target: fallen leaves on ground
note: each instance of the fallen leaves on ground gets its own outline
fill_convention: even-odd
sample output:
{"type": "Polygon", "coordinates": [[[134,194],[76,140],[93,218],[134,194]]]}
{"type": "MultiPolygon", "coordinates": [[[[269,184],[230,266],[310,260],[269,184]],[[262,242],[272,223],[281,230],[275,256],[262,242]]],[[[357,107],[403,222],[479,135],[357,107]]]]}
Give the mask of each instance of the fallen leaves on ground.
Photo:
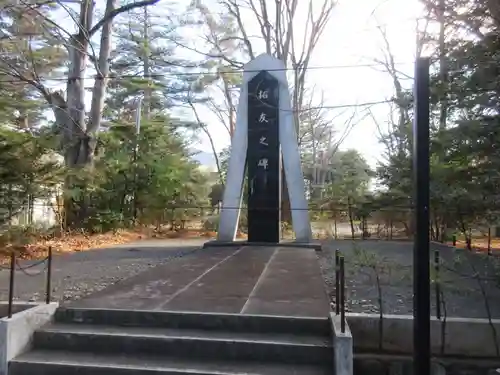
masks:
{"type": "MultiPolygon", "coordinates": [[[[22,259],[35,259],[47,256],[49,247],[55,252],[75,252],[108,247],[114,245],[123,244],[145,239],[191,239],[204,238],[208,239],[215,238],[216,232],[195,229],[165,230],[158,230],[154,228],[140,227],[141,228],[119,230],[112,232],[97,234],[73,233],[68,233],[61,236],[50,238],[39,237],[27,244],[18,244],[12,243],[4,245],[0,252],[0,264],[5,264],[8,260],[10,253],[14,250],[22,259]]],[[[238,233],[237,238],[245,238],[246,234],[238,233]]]]}
{"type": "MultiPolygon", "coordinates": [[[[472,250],[480,252],[488,252],[488,238],[472,238],[472,250]]],[[[490,247],[492,251],[500,251],[500,238],[492,238],[490,247]]],[[[465,249],[467,248],[465,240],[457,240],[455,247],[465,249]]],[[[451,241],[446,244],[453,246],[453,244],[451,241]]]]}

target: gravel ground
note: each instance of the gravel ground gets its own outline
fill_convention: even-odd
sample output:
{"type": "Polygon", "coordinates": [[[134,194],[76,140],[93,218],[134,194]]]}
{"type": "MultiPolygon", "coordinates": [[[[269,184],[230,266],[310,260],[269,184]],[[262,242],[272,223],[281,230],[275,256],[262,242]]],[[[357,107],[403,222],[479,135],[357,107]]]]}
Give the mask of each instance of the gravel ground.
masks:
{"type": "MultiPolygon", "coordinates": [[[[379,312],[379,284],[381,289],[383,312],[387,314],[412,314],[412,242],[363,241],[350,241],[344,240],[325,242],[323,252],[318,253],[321,267],[330,296],[334,300],[334,287],[335,249],[339,249],[344,255],[346,263],[346,286],[348,309],[353,312],[379,312]],[[376,283],[377,273],[381,283],[376,283]]],[[[205,240],[150,240],[108,248],[53,256],[52,295],[54,301],[63,301],[74,300],[102,289],[121,280],[137,274],[157,265],[163,264],[175,257],[187,254],[202,245],[205,240]]],[[[441,286],[444,296],[444,309],[448,316],[477,317],[488,318],[487,302],[492,317],[500,318],[500,280],[498,268],[492,266],[492,258],[436,245],[432,250],[440,250],[442,266],[440,274],[441,286]]],[[[14,297],[18,300],[31,301],[44,300],[46,279],[45,264],[16,272],[14,297]]],[[[8,293],[9,270],[0,268],[0,300],[6,300],[8,293]]],[[[435,289],[432,285],[431,309],[435,314],[435,289]]],[[[28,267],[37,262],[31,261],[20,261],[21,267],[28,267]]],[[[431,278],[436,279],[433,270],[431,278]]]]}
{"type": "MultiPolygon", "coordinates": [[[[78,299],[84,296],[102,289],[121,280],[137,274],[157,265],[164,264],[173,258],[187,254],[201,246],[207,240],[149,240],[102,249],[91,250],[82,252],[57,255],[53,256],[52,277],[52,301],[66,301],[78,299]]],[[[45,300],[46,270],[45,263],[28,269],[24,271],[18,270],[15,275],[15,286],[14,295],[16,300],[29,301],[45,300]]],[[[0,300],[6,300],[8,296],[9,270],[0,267],[0,300]]],[[[33,261],[20,261],[19,265],[24,268],[38,262],[33,261]]]]}
{"type": "MultiPolygon", "coordinates": [[[[413,258],[413,244],[409,242],[368,241],[344,241],[330,241],[324,244],[324,251],[319,253],[320,263],[330,296],[334,301],[335,289],[335,249],[339,249],[344,254],[346,267],[346,291],[348,310],[354,312],[379,312],[379,295],[381,294],[382,306],[384,314],[411,314],[413,310],[412,306],[413,258]],[[381,285],[379,294],[377,285],[381,285]],[[380,282],[376,283],[378,274],[380,282]]],[[[489,309],[491,317],[500,318],[500,287],[499,268],[494,265],[499,263],[499,259],[477,254],[472,254],[464,250],[456,250],[440,245],[433,245],[431,251],[439,250],[442,265],[439,277],[442,291],[444,295],[442,313],[446,310],[446,316],[487,318],[489,309]]],[[[433,315],[436,307],[435,288],[433,283],[431,300],[433,315]]],[[[431,269],[431,279],[435,280],[436,273],[431,269]]]]}

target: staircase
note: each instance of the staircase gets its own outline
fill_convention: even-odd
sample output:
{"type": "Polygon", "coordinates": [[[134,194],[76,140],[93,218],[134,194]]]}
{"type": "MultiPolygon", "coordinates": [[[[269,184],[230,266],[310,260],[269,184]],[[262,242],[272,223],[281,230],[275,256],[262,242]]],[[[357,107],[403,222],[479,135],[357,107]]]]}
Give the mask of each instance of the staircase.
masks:
{"type": "Polygon", "coordinates": [[[331,344],[330,324],[327,318],[307,318],[201,313],[60,308],[56,314],[54,323],[35,332],[32,350],[12,360],[9,365],[9,375],[164,375],[228,375],[232,374],[273,375],[333,375],[333,350],[331,344]]]}

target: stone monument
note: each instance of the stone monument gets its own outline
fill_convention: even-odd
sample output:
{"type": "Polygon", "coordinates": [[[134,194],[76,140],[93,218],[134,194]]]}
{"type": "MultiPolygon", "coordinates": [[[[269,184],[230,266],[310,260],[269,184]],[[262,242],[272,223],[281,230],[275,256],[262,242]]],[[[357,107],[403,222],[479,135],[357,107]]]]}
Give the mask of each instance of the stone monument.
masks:
{"type": "Polygon", "coordinates": [[[312,237],[305,195],[305,188],[288,83],[283,62],[264,53],[245,65],[236,118],[236,128],[232,140],[226,185],[224,190],[217,241],[222,242],[234,241],[238,225],[241,207],[243,182],[246,168],[248,177],[248,243],[279,243],[280,235],[281,170],[284,169],[292,213],[292,223],[297,243],[309,243],[312,237]]]}

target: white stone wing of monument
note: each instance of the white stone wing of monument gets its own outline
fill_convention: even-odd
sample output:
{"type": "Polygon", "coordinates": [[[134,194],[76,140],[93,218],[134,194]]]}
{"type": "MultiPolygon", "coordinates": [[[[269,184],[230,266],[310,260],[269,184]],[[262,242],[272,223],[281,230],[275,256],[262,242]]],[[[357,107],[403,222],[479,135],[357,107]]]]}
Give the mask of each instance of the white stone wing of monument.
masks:
{"type": "Polygon", "coordinates": [[[312,238],[307,201],[305,197],[305,185],[301,166],[301,162],[297,139],[296,128],[291,103],[291,97],[284,64],[281,60],[263,53],[244,66],[243,82],[241,87],[239,103],[237,110],[235,131],[232,139],[227,178],[223,199],[217,240],[225,242],[234,241],[236,234],[241,209],[243,180],[245,175],[248,135],[248,82],[262,71],[266,71],[279,82],[279,138],[283,160],[283,166],[286,178],[291,207],[293,228],[297,242],[310,242],[312,238]]]}

